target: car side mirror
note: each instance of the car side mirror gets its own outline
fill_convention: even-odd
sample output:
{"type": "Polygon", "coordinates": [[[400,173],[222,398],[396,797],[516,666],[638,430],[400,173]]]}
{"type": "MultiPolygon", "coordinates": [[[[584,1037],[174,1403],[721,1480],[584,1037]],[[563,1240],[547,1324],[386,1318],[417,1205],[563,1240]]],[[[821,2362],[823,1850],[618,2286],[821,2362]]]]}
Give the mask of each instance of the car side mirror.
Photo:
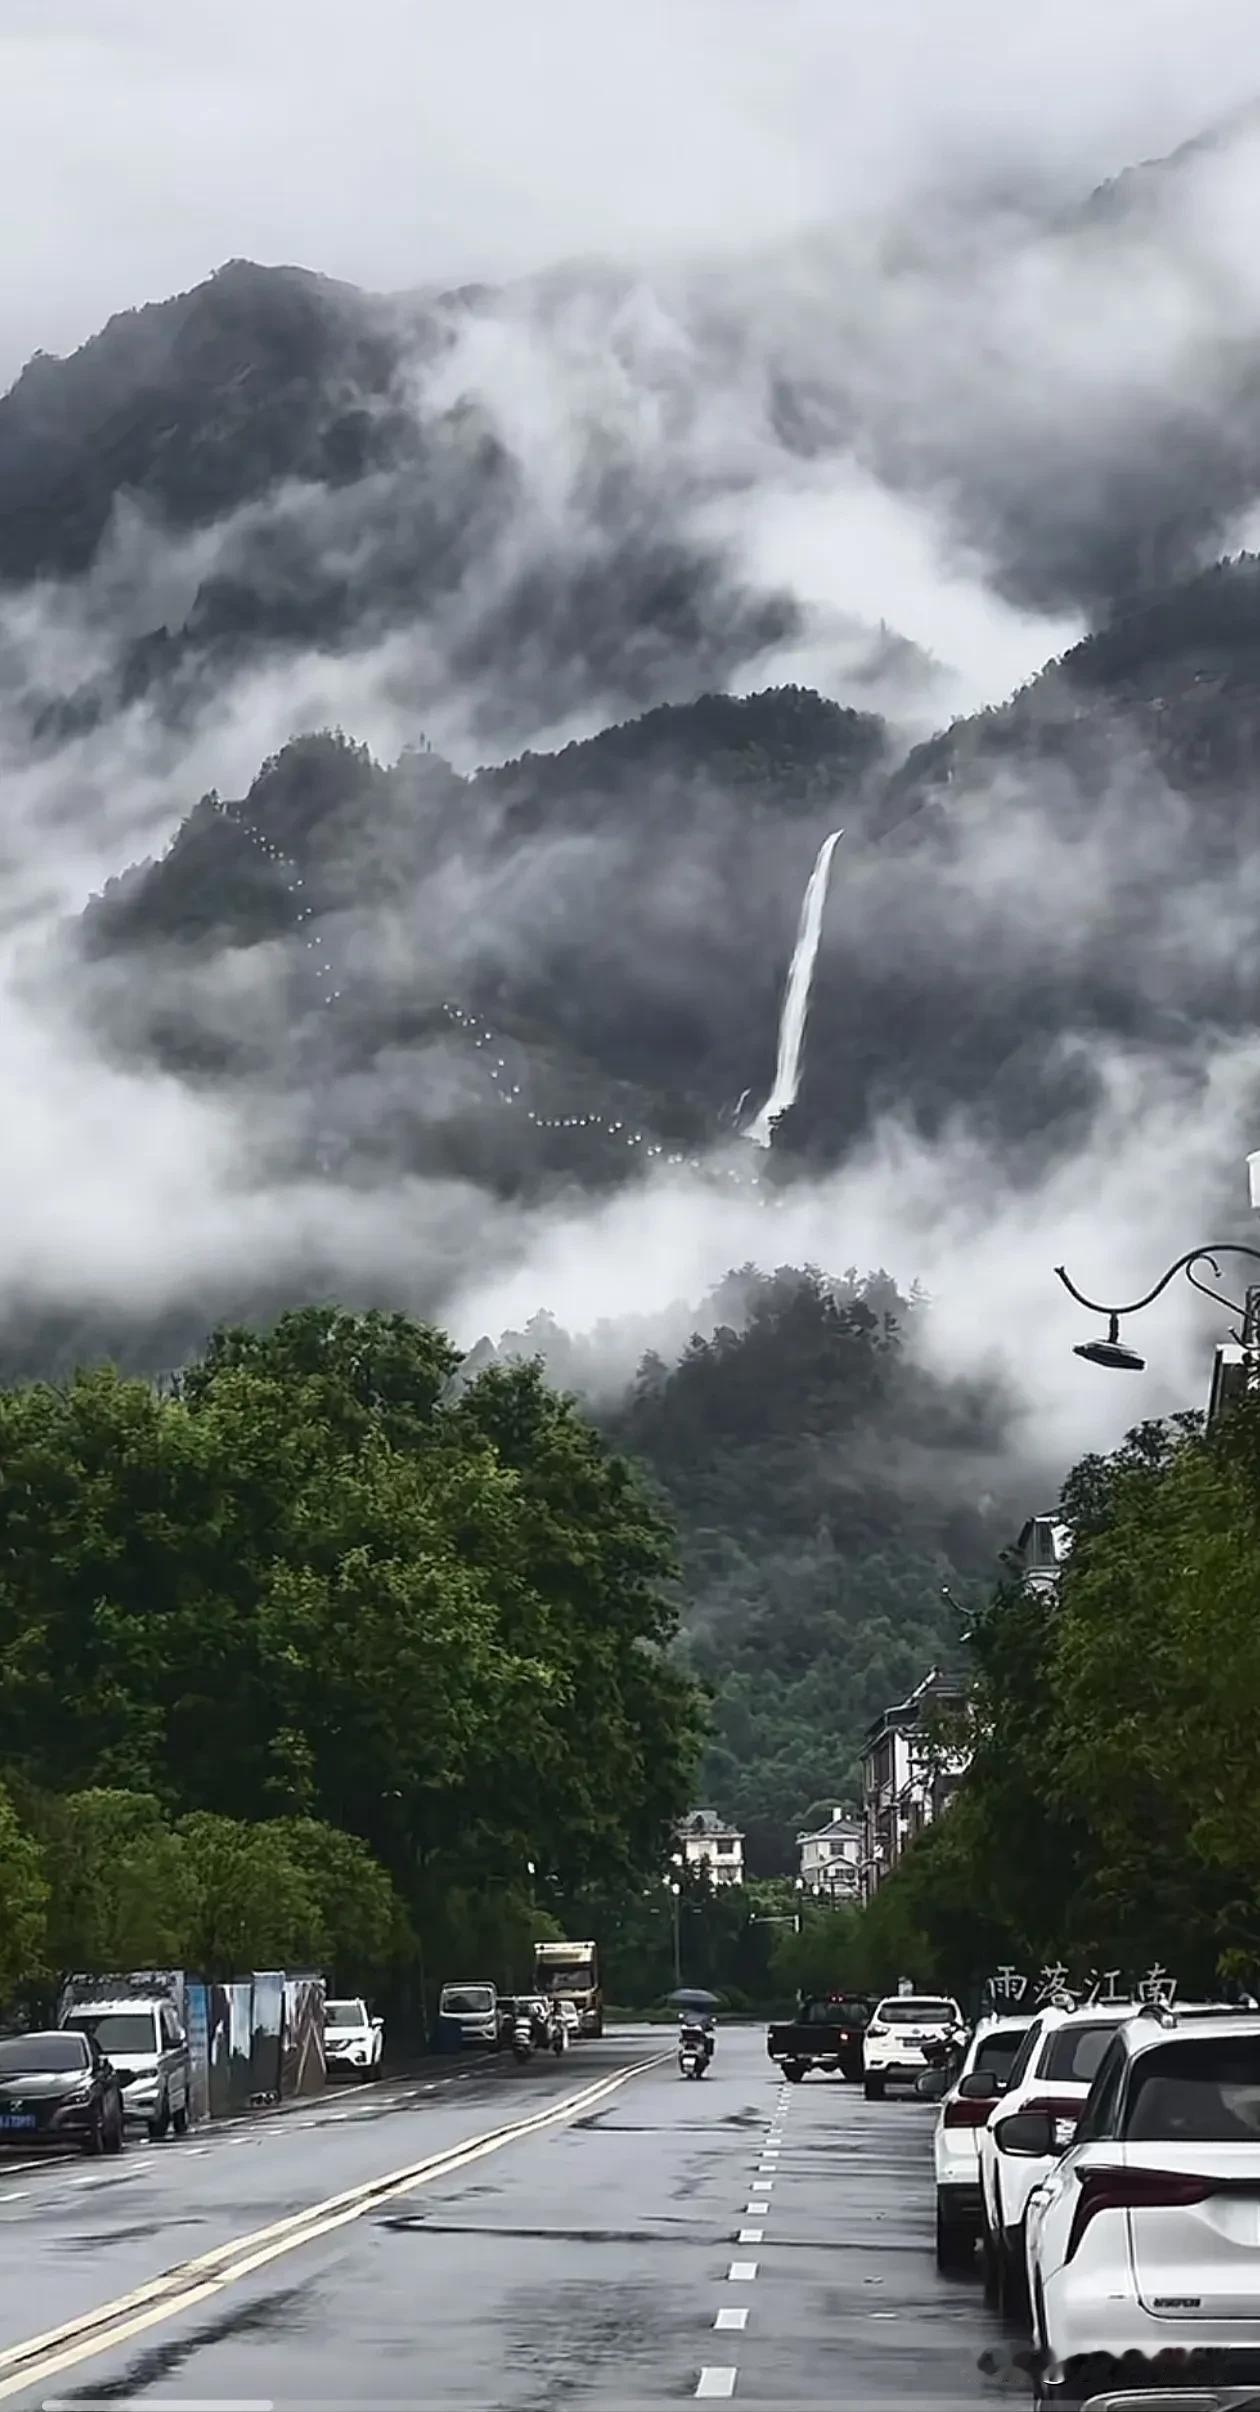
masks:
{"type": "Polygon", "coordinates": [[[995,2125],[994,2133],[999,2150],[1024,2157],[1052,2157],[1066,2147],[1060,2142],[1056,2131],[1065,2124],[1046,2112],[1030,2110],[1015,2113],[995,2125]]]}
{"type": "Polygon", "coordinates": [[[372,2028],[376,2031],[382,2031],[384,2022],[382,2017],[378,2015],[373,2017],[371,2021],[372,2028]]]}
{"type": "Polygon", "coordinates": [[[958,2091],[961,2098],[976,2101],[995,2101],[1003,2090],[1003,2082],[992,2070],[978,2069],[971,2072],[960,2081],[958,2091]]]}
{"type": "Polygon", "coordinates": [[[943,2069],[929,2068],[919,2075],[915,2083],[915,2091],[919,2098],[931,2101],[940,2101],[951,2089],[948,2073],[943,2069]]]}

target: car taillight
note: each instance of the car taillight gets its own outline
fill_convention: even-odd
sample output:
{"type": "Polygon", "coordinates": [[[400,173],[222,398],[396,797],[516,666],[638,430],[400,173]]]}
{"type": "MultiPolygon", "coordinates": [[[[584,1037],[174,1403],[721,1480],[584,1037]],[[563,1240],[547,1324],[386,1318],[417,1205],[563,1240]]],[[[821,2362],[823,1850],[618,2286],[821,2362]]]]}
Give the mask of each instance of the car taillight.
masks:
{"type": "Polygon", "coordinates": [[[1104,2210],[1161,2207],[1187,2207],[1206,2200],[1219,2189],[1217,2181],[1184,2173],[1145,2169],[1101,2166],[1079,2173],[1079,2192],[1064,2259],[1071,2261],[1092,2218],[1104,2210]]]}
{"type": "Polygon", "coordinates": [[[877,2021],[871,2021],[866,2029],[866,2033],[871,2036],[882,2036],[888,2033],[888,2028],[883,2024],[877,2021]]]}
{"type": "Polygon", "coordinates": [[[1023,2111],[1034,2112],[1052,2117],[1071,2120],[1074,2124],[1079,2121],[1084,2106],[1083,2099],[1048,2097],[1031,2097],[1019,2106],[1023,2111]]]}
{"type": "Polygon", "coordinates": [[[945,2104],[943,2125],[948,2128],[972,2128],[986,2124],[995,2106],[996,2097],[988,2099],[955,2098],[945,2104]]]}

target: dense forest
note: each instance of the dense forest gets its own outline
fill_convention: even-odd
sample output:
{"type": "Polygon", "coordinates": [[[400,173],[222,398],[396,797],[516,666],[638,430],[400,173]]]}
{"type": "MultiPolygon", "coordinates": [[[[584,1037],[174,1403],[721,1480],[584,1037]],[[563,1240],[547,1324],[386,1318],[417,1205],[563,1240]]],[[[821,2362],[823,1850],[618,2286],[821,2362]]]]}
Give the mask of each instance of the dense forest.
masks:
{"type": "MultiPolygon", "coordinates": [[[[998,1556],[1026,1510],[1014,1468],[996,1479],[1006,1402],[997,1385],[942,1380],[923,1365],[919,1343],[929,1304],[901,1297],[887,1275],[830,1279],[805,1268],[764,1275],[749,1265],[731,1273],[697,1312],[695,1334],[672,1359],[649,1350],[624,1396],[597,1409],[610,1439],[647,1468],[680,1533],[682,1654],[710,1696],[712,1725],[699,1779],[703,1798],[745,1826],[752,1870],[765,1876],[793,1871],[792,1839],[815,1805],[858,1799],[863,1726],[936,1664],[958,1664],[965,1611],[985,1596],[998,1556]]],[[[595,1379],[598,1359],[545,1318],[499,1341],[504,1357],[539,1351],[556,1379],[580,1384],[595,1379]]]]}
{"type": "Polygon", "coordinates": [[[0,1590],[0,1997],[38,1993],[66,1965],[187,1961],[213,1974],[298,1959],[387,1987],[418,2017],[423,1994],[463,1957],[511,1982],[525,1974],[531,1933],[596,1881],[623,1894],[654,1877],[690,1791],[701,1717],[694,1690],[673,1660],[672,1535],[634,1473],[530,1367],[495,1368],[448,1397],[457,1356],[441,1334],[401,1318],[306,1310],[265,1331],[222,1330],[171,1387],[104,1369],[0,1391],[0,1513],[7,1541],[0,1590]]]}

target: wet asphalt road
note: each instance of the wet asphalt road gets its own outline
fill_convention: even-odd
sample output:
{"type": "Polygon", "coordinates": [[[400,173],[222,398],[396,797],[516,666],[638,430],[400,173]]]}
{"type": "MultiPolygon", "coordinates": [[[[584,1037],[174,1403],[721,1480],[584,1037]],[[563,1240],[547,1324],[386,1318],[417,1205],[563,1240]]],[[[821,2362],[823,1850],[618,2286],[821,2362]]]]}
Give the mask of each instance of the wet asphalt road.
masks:
{"type": "MultiPolygon", "coordinates": [[[[576,2048],[561,2062],[487,2067],[329,2094],[315,2105],[157,2145],[132,2144],[120,2162],[22,2166],[14,2153],[0,2160],[0,2402],[18,2406],[143,2402],[147,2412],[230,2406],[503,2406],[517,2412],[672,2403],[703,2396],[896,2412],[1001,2404],[1003,2383],[979,2376],[980,2353],[1000,2344],[974,2282],[941,2279],[932,2255],[931,2109],[904,2096],[875,2106],[837,2079],[784,2088],[765,2056],[763,2030],[726,2028],[704,2083],[681,2081],[664,2030],[628,2030],[576,2048]],[[291,2250],[273,2238],[230,2256],[212,2284],[180,2279],[157,2306],[143,2292],[163,2274],[360,2186],[462,2147],[473,2157],[380,2199],[324,2214],[291,2250]],[[5,2352],[140,2289],[141,2303],[67,2366],[25,2369],[5,2352]],[[635,2073],[587,2107],[495,2145],[493,2135],[629,2071],[635,2073]]],[[[1023,2407],[1027,2383],[1010,2378],[1011,2402],[1023,2407]]]]}

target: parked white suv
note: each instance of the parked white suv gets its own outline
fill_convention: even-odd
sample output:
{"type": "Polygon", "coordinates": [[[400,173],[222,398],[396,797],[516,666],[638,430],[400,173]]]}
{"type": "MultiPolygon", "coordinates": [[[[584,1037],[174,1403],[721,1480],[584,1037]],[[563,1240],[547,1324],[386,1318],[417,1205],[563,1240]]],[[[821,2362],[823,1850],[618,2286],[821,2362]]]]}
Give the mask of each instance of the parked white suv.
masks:
{"type": "MultiPolygon", "coordinates": [[[[1112,2038],[1070,2145],[1040,2187],[1029,2212],[1027,2249],[1034,2338],[1046,2361],[1040,2389],[1047,2404],[1074,2404],[1112,2387],[1197,2389],[1196,2402],[1214,2400],[1214,2390],[1260,2382],[1260,2015],[1163,2011],[1136,2014],[1112,2038]],[[1121,2376],[1121,2357],[1141,2355],[1146,2369],[1129,2363],[1121,2376]]],[[[1030,2148],[1048,2143],[1048,2117],[1028,2111],[1022,2117],[1030,2148]]]]}
{"type": "Polygon", "coordinates": [[[900,1994],[885,1997],[876,2007],[863,2036],[864,2093],[867,2100],[882,2100],[889,2082],[913,2084],[925,2069],[924,2043],[940,2041],[964,2024],[957,2002],[947,1997],[900,1994]]]}
{"type": "Polygon", "coordinates": [[[1030,2196],[1069,2142],[1103,2056],[1119,2025],[1135,2016],[1137,2005],[1129,2001],[1072,2008],[1049,2007],[1037,2014],[1012,2065],[1005,2088],[986,2126],[978,2131],[978,2157],[981,2197],[982,2246],[986,2296],[1011,2315],[1025,2310],[1025,2216],[1030,2196]],[[1015,2115],[1034,2110],[1045,2115],[1036,2153],[1008,2123],[1015,2115]]]}
{"type": "Polygon", "coordinates": [[[177,2135],[187,2132],[191,2117],[191,2061],[187,2039],[172,2001],[166,1997],[121,1994],[111,1999],[74,2001],[61,2018],[62,2027],[92,2037],[98,2050],[110,2060],[119,2079],[125,2121],[145,2126],[151,2139],[161,2140],[172,2128],[177,2135]]]}
{"type": "Polygon", "coordinates": [[[934,2137],[936,2188],[936,2256],[939,2269],[957,2273],[970,2269],[981,2225],[978,2131],[986,2124],[1033,2020],[1030,2014],[990,2015],[979,2022],[952,2087],[943,2095],[934,2137]]]}
{"type": "Polygon", "coordinates": [[[357,1998],[326,2001],[324,2020],[325,2059],[329,2075],[343,2073],[367,2079],[375,2075],[380,2066],[383,2047],[383,2020],[370,2016],[365,2001],[357,1998]]]}

